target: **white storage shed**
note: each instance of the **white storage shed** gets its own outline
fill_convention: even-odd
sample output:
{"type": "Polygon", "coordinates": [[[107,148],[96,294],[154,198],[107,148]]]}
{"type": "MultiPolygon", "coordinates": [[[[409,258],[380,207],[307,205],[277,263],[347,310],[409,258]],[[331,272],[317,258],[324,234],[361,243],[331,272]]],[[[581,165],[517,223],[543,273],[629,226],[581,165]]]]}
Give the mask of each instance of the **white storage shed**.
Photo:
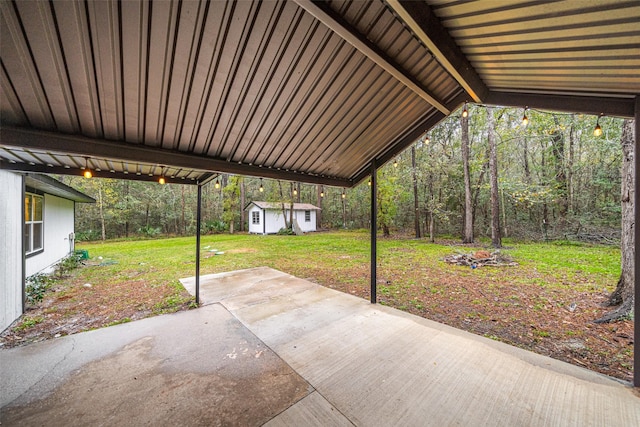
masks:
{"type": "MultiPolygon", "coordinates": [[[[260,234],[275,234],[281,229],[285,227],[285,219],[283,215],[282,203],[258,201],[252,201],[244,208],[248,213],[249,228],[249,233],[260,234]]],[[[293,203],[293,219],[297,224],[299,229],[303,232],[311,232],[316,231],[316,215],[320,208],[311,204],[299,203],[293,203]]],[[[285,204],[284,212],[288,220],[290,213],[290,204],[285,204]]]]}

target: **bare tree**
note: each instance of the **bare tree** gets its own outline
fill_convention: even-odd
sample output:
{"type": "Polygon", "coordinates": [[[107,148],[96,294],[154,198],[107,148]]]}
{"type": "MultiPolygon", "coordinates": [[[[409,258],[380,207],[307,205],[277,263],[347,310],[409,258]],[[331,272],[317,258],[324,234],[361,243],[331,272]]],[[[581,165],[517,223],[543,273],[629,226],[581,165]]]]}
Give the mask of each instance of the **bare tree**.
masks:
{"type": "Polygon", "coordinates": [[[493,108],[487,106],[487,120],[488,134],[489,156],[490,181],[491,219],[491,229],[492,245],[496,248],[501,248],[500,214],[499,200],[498,179],[497,154],[496,144],[495,127],[493,108]]]}
{"type": "Polygon", "coordinates": [[[621,142],[623,152],[622,169],[621,202],[622,215],[621,256],[622,271],[615,291],[611,294],[607,306],[620,306],[607,314],[594,322],[601,323],[615,321],[630,315],[634,306],[634,262],[635,258],[634,235],[634,203],[635,191],[634,184],[635,180],[634,153],[634,120],[624,120],[621,142]]]}
{"type": "Polygon", "coordinates": [[[471,185],[469,159],[469,130],[468,117],[461,117],[461,140],[464,177],[465,195],[465,208],[464,213],[465,217],[464,222],[463,243],[473,243],[474,239],[473,226],[472,196],[471,185]]]}
{"type": "Polygon", "coordinates": [[[414,216],[415,238],[421,238],[422,236],[420,224],[419,205],[418,190],[416,168],[416,154],[415,145],[412,145],[411,148],[412,170],[412,177],[414,200],[414,216]]]}

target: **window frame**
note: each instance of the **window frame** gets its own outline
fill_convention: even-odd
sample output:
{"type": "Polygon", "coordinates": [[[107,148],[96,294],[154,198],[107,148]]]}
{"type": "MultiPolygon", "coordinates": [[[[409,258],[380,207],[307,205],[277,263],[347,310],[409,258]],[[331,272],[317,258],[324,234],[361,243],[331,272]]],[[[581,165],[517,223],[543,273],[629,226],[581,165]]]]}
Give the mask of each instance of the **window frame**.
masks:
{"type": "Polygon", "coordinates": [[[44,195],[38,194],[26,190],[24,200],[24,234],[23,238],[24,252],[26,257],[34,256],[40,253],[44,252],[44,213],[45,207],[44,203],[45,199],[44,195]],[[36,226],[40,226],[38,247],[35,248],[35,235],[34,230],[39,227],[36,226]],[[38,213],[36,199],[40,201],[40,208],[38,213]],[[36,218],[39,214],[39,219],[36,218]]]}
{"type": "Polygon", "coordinates": [[[311,222],[311,210],[306,210],[304,211],[305,217],[305,222],[311,222]]]}
{"type": "Polygon", "coordinates": [[[260,211],[254,210],[255,211],[251,211],[251,224],[254,225],[260,225],[260,211]]]}

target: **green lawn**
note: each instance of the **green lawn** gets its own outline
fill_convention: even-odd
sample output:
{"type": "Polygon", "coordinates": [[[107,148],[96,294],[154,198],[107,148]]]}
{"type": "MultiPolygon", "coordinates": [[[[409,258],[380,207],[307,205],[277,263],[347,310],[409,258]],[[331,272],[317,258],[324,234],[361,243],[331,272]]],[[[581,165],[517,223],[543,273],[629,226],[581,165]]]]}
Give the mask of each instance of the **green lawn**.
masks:
{"type": "MultiPolygon", "coordinates": [[[[633,324],[631,320],[602,325],[592,323],[607,311],[601,306],[617,282],[620,272],[620,253],[618,248],[561,242],[549,244],[507,241],[502,252],[517,262],[516,266],[471,268],[448,264],[442,258],[460,252],[472,252],[482,249],[481,245],[473,247],[447,239],[434,244],[422,240],[390,238],[378,240],[378,302],[481,335],[544,354],[627,380],[632,376],[633,324]]],[[[179,279],[195,276],[195,237],[150,240],[111,241],[78,244],[76,248],[88,250],[90,257],[86,266],[75,271],[52,291],[39,306],[31,309],[6,340],[12,345],[124,322],[192,307],[193,299],[179,283],[179,279]]],[[[262,266],[267,266],[369,300],[369,234],[365,231],[339,231],[308,234],[304,236],[210,235],[202,237],[201,275],[262,266]]]]}

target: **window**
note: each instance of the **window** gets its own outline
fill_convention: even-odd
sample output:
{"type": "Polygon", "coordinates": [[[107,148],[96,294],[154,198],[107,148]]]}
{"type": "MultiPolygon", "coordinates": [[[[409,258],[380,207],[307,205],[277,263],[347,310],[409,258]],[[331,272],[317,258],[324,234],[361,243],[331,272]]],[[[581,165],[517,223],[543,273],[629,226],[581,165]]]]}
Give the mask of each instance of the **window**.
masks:
{"type": "Polygon", "coordinates": [[[260,212],[258,211],[252,211],[251,214],[252,214],[251,216],[252,224],[256,224],[259,225],[260,223],[260,212]]]}
{"type": "Polygon", "coordinates": [[[309,210],[305,210],[305,222],[311,222],[311,211],[309,210]]]}
{"type": "Polygon", "coordinates": [[[43,197],[33,194],[27,193],[25,197],[25,225],[24,244],[25,252],[27,255],[43,250],[43,197]]]}

